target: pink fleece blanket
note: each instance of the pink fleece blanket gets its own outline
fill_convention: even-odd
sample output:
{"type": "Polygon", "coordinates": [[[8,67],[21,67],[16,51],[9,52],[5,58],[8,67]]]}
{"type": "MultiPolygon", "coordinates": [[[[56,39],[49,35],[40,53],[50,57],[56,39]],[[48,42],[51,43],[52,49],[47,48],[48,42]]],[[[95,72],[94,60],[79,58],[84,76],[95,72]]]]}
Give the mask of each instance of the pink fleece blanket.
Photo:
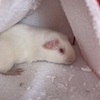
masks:
{"type": "Polygon", "coordinates": [[[82,53],[86,61],[89,65],[96,73],[97,74],[100,76],[100,0],[60,0],[65,13],[67,17],[71,27],[78,43],[82,53]]]}

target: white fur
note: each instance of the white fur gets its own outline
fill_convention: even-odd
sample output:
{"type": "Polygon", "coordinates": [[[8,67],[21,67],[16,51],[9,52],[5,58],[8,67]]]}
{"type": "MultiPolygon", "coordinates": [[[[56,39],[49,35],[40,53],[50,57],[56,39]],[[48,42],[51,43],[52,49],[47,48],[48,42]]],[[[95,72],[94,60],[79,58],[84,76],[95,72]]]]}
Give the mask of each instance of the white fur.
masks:
{"type": "Polygon", "coordinates": [[[59,63],[69,64],[73,62],[75,59],[75,53],[72,47],[67,38],[67,36],[65,36],[61,33],[60,33],[53,31],[45,29],[34,27],[22,24],[17,24],[19,25],[16,25],[4,32],[0,35],[0,72],[2,72],[4,73],[11,69],[12,67],[15,63],[30,62],[40,60],[45,60],[50,62],[59,63]],[[43,45],[46,41],[52,40],[54,39],[58,39],[60,43],[59,44],[58,48],[61,47],[65,48],[65,52],[66,51],[64,55],[60,54],[57,50],[50,50],[43,48],[42,44],[43,45]]]}

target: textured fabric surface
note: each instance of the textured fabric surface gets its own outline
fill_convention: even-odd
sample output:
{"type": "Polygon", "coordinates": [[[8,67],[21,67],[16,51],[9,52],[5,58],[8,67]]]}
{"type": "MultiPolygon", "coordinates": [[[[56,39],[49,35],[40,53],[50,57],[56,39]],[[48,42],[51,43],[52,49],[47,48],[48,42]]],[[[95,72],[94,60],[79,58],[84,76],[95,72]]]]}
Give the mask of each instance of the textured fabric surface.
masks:
{"type": "Polygon", "coordinates": [[[68,35],[71,39],[72,41],[73,39],[73,37],[71,27],[70,27],[66,17],[65,16],[65,15],[62,8],[60,3],[59,0],[43,0],[41,3],[40,7],[30,15],[25,17],[24,19],[19,22],[22,23],[23,23],[35,26],[43,27],[55,30],[61,32],[62,32],[68,35]]]}
{"type": "Polygon", "coordinates": [[[100,10],[96,0],[60,0],[66,15],[73,31],[73,33],[75,36],[80,47],[81,51],[82,52],[85,59],[93,70],[99,75],[100,75],[100,10]]]}
{"type": "Polygon", "coordinates": [[[26,14],[32,10],[35,10],[39,5],[41,0],[0,0],[0,32],[1,32],[10,27],[19,21],[24,17],[25,17],[26,14]]]}
{"type": "Polygon", "coordinates": [[[16,67],[19,67],[24,69],[24,72],[19,76],[6,76],[0,75],[0,100],[100,100],[100,82],[99,80],[91,70],[87,69],[88,66],[87,65],[82,58],[79,53],[79,51],[77,51],[77,59],[75,63],[71,65],[59,65],[51,63],[45,62],[40,62],[29,64],[23,63],[25,64],[16,65],[16,67]]]}

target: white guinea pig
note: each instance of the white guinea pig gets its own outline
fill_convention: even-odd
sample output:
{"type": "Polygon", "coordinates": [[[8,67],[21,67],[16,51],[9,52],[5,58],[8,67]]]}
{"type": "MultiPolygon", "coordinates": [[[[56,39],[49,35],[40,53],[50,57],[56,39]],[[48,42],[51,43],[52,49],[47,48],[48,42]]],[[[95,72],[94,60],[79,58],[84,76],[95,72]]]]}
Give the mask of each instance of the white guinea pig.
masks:
{"type": "Polygon", "coordinates": [[[33,61],[44,60],[51,62],[57,63],[70,64],[74,61],[76,56],[75,57],[75,52],[70,43],[68,40],[67,36],[66,36],[61,33],[60,33],[46,29],[34,27],[28,25],[22,24],[18,24],[10,28],[6,31],[0,34],[0,72],[4,74],[21,74],[19,73],[23,70],[19,69],[14,70],[16,71],[11,72],[10,70],[13,66],[13,65],[17,63],[28,62],[28,63],[33,61]]]}

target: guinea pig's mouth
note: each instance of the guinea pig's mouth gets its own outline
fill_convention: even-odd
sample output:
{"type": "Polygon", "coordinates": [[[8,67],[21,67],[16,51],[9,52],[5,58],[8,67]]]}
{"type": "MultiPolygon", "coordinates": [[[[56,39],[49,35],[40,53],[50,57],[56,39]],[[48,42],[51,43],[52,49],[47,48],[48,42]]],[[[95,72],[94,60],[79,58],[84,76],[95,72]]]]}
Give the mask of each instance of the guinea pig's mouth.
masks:
{"type": "Polygon", "coordinates": [[[76,61],[69,61],[71,62],[66,62],[66,65],[70,65],[74,63],[76,61]]]}

